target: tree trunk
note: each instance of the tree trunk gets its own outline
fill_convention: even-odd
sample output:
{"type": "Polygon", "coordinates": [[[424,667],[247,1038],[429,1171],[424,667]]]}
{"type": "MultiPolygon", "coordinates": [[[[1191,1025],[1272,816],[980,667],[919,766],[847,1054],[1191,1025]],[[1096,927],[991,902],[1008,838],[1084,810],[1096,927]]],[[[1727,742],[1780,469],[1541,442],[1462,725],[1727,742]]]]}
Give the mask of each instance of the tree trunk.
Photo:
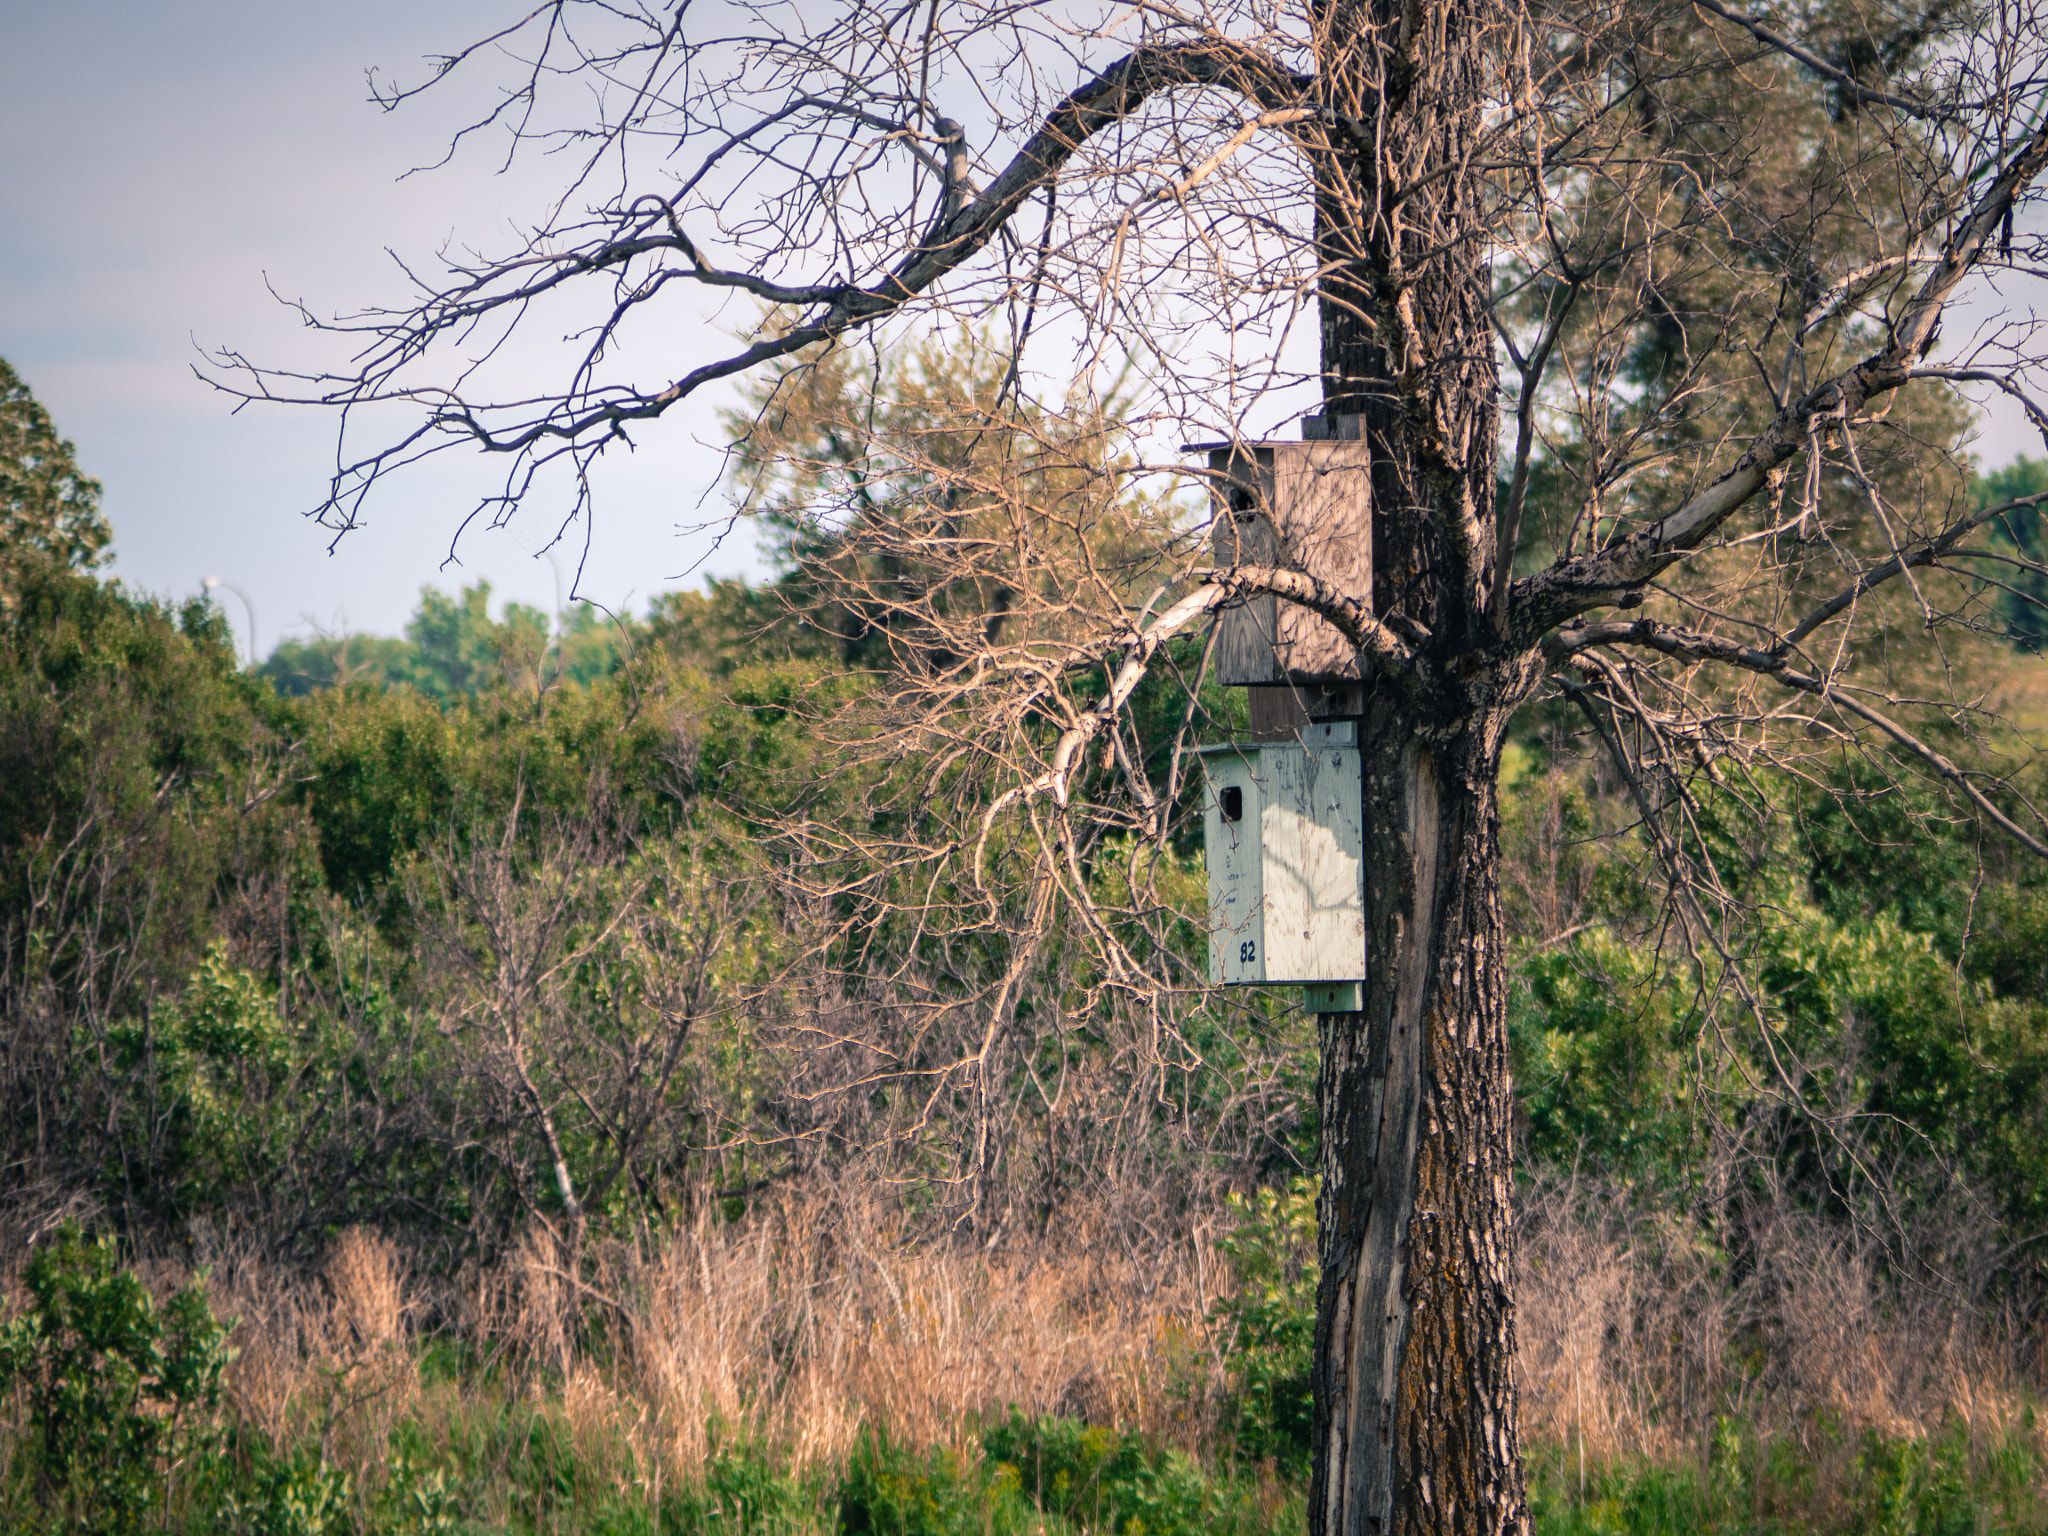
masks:
{"type": "Polygon", "coordinates": [[[1367,689],[1362,732],[1369,960],[1363,1013],[1324,1016],[1321,1027],[1322,1194],[1311,1526],[1313,1536],[1523,1532],[1529,1527],[1516,1421],[1511,1231],[1511,1120],[1498,859],[1497,771],[1504,724],[1535,679],[1530,659],[1508,651],[1491,613],[1499,386],[1490,324],[1491,274],[1483,179],[1469,168],[1483,127],[1485,56],[1512,17],[1477,0],[1320,0],[1316,11],[1318,74],[1337,123],[1315,170],[1325,411],[1356,416],[1372,449],[1374,611],[1426,660],[1427,691],[1383,680],[1367,689]]]}
{"type": "Polygon", "coordinates": [[[1309,1524],[1315,1536],[1521,1532],[1528,1526],[1516,1422],[1510,1192],[1511,1146],[1496,783],[1502,713],[1483,713],[1449,740],[1426,741],[1400,710],[1371,705],[1362,731],[1371,968],[1363,1012],[1321,1018],[1322,1205],[1315,1392],[1317,1442],[1309,1524]]]}

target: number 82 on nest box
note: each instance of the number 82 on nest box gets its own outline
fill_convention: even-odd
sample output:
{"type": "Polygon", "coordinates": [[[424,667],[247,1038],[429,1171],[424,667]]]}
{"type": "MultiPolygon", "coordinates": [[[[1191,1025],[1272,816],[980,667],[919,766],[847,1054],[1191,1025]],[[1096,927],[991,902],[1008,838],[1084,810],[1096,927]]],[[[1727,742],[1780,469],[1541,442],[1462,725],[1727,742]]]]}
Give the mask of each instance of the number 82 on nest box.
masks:
{"type": "Polygon", "coordinates": [[[1257,742],[1201,748],[1206,781],[1205,848],[1209,885],[1210,981],[1227,985],[1303,985],[1309,987],[1308,1006],[1317,1012],[1354,1010],[1366,970],[1361,771],[1353,722],[1305,725],[1297,742],[1257,742]]]}

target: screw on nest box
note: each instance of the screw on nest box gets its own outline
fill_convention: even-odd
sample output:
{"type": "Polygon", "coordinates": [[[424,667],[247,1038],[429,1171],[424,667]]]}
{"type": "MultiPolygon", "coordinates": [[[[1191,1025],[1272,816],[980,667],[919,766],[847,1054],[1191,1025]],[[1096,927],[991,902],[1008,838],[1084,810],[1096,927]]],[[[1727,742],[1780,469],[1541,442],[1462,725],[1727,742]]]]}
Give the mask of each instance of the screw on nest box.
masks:
{"type": "MultiPolygon", "coordinates": [[[[1305,418],[1303,440],[1228,441],[1185,445],[1184,452],[1207,451],[1213,510],[1212,555],[1218,565],[1269,565],[1304,571],[1370,603],[1372,584],[1370,453],[1357,416],[1305,418]]],[[[1249,688],[1254,737],[1286,736],[1310,719],[1356,713],[1361,706],[1364,666],[1351,644],[1328,621],[1267,594],[1233,604],[1219,612],[1215,664],[1219,683],[1249,688]]]]}

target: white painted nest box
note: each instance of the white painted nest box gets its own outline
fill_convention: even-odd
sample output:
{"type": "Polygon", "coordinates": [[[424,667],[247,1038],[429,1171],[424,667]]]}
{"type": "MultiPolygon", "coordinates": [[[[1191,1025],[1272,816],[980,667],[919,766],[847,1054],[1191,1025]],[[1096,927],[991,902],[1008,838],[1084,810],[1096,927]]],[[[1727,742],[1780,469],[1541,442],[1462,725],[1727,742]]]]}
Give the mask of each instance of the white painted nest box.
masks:
{"type": "Polygon", "coordinates": [[[1209,880],[1210,979],[1224,985],[1303,985],[1310,1012],[1358,1011],[1366,967],[1361,768],[1354,721],[1335,721],[1302,726],[1297,741],[1244,743],[1200,749],[1206,778],[1205,849],[1209,880]]]}

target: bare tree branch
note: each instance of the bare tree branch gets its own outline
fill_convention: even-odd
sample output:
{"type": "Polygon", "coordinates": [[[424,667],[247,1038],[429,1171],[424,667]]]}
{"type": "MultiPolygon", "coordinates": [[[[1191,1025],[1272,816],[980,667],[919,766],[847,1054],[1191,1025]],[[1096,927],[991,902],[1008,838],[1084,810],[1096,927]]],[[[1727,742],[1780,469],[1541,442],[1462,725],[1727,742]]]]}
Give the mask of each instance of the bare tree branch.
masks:
{"type": "Polygon", "coordinates": [[[1816,432],[1845,426],[1877,398],[1908,381],[1933,343],[1943,308],[1965,276],[1981,260],[2020,193],[2048,167],[2048,121],[2008,161],[1946,241],[1934,268],[1892,326],[1883,348],[1787,405],[1728,470],[1673,512],[1641,531],[1620,534],[1596,553],[1561,559],[1546,571],[1514,583],[1509,632],[1532,640],[1558,623],[1642,586],[1704,543],[1724,522],[1766,486],[1774,472],[1807,447],[1816,432]]]}
{"type": "Polygon", "coordinates": [[[1888,106],[1916,119],[1932,119],[1939,110],[1917,99],[1870,88],[1813,52],[1761,23],[1743,15],[1717,0],[1691,0],[1695,7],[1730,22],[1748,32],[1758,40],[1836,84],[1847,97],[1860,103],[1888,106]]]}
{"type": "Polygon", "coordinates": [[[1818,697],[1877,728],[1962,791],[1986,818],[2035,855],[2048,859],[2048,844],[2013,821],[1953,762],[1897,722],[1858,699],[1828,677],[1797,671],[1783,654],[1765,652],[1648,619],[1627,622],[1602,622],[1556,633],[1544,649],[1554,664],[1567,664],[1576,654],[1593,646],[1632,645],[1682,660],[1723,662],[1770,678],[1786,687],[1818,697]]]}

